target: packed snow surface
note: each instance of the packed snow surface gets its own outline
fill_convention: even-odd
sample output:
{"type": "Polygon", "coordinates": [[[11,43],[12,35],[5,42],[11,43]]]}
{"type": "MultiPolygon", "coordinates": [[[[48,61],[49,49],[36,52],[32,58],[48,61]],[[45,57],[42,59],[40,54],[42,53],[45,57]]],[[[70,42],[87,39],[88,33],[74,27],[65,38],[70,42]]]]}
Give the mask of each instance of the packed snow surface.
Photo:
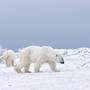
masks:
{"type": "Polygon", "coordinates": [[[13,67],[9,68],[6,67],[5,64],[1,63],[0,66],[0,90],[90,90],[90,48],[80,48],[76,49],[56,49],[57,52],[63,54],[64,59],[65,63],[66,64],[57,64],[57,69],[61,71],[59,72],[51,72],[51,71],[48,64],[46,64],[42,65],[41,70],[41,72],[37,73],[34,72],[33,63],[30,68],[30,69],[32,73],[24,73],[18,74],[14,71],[13,67]]]}

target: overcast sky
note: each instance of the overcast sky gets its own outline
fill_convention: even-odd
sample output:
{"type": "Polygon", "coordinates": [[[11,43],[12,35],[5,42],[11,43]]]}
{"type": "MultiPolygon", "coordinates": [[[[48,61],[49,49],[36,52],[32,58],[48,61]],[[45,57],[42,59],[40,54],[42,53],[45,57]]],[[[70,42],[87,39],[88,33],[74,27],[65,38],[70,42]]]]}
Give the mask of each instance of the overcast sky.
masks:
{"type": "Polygon", "coordinates": [[[90,0],[0,0],[0,44],[4,47],[10,48],[12,49],[16,49],[30,45],[49,45],[55,48],[73,48],[86,47],[90,47],[90,0]]]}

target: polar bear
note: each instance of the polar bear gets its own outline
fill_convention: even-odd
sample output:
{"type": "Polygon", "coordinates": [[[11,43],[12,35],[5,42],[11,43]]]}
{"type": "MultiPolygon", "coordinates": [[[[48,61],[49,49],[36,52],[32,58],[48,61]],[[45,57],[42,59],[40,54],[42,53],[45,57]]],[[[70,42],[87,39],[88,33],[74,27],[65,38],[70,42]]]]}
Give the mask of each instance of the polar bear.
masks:
{"type": "Polygon", "coordinates": [[[25,48],[21,51],[20,56],[20,58],[19,62],[15,65],[15,68],[16,72],[20,73],[22,68],[24,68],[24,72],[26,73],[29,72],[29,68],[31,63],[36,63],[34,64],[35,72],[39,72],[41,65],[45,63],[48,63],[52,71],[56,72],[57,71],[56,66],[56,62],[60,62],[60,63],[64,64],[64,60],[62,56],[60,54],[56,54],[56,53],[52,47],[46,46],[41,46],[43,47],[37,46],[30,46],[25,48]]]}
{"type": "Polygon", "coordinates": [[[6,65],[7,67],[14,66],[14,60],[16,56],[16,53],[12,50],[8,50],[3,53],[3,54],[0,58],[1,60],[5,60],[6,65]]]}

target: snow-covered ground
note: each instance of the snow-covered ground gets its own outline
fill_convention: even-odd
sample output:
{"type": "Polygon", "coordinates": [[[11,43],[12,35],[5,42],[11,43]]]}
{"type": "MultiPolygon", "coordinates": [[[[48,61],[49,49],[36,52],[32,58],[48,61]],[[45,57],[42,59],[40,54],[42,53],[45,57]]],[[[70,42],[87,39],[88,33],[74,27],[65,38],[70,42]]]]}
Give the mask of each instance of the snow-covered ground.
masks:
{"type": "Polygon", "coordinates": [[[0,64],[0,90],[90,90],[90,48],[79,48],[77,49],[56,49],[59,53],[63,54],[64,60],[65,60],[65,64],[62,64],[64,65],[58,63],[57,65],[57,69],[61,70],[59,71],[61,72],[51,72],[50,68],[49,68],[48,64],[44,64],[41,69],[41,72],[37,73],[34,73],[33,63],[31,66],[31,69],[32,73],[24,74],[18,74],[12,69],[14,68],[8,68],[4,65],[6,64],[0,64]]]}

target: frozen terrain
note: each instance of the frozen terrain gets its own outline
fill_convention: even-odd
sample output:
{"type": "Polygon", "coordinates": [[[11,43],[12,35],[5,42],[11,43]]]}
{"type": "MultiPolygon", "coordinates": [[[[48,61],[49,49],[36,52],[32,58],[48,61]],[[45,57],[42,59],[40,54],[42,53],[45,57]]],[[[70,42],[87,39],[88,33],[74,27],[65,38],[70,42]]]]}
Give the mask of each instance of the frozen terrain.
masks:
{"type": "Polygon", "coordinates": [[[51,71],[48,65],[46,64],[43,65],[41,69],[41,72],[39,73],[34,73],[33,64],[31,65],[31,69],[32,73],[24,74],[18,74],[13,70],[13,66],[12,68],[8,68],[4,65],[6,64],[0,64],[0,90],[90,90],[90,48],[79,48],[77,49],[57,49],[55,50],[62,54],[63,54],[64,60],[65,60],[65,64],[62,64],[64,65],[58,63],[57,65],[57,69],[61,70],[59,71],[61,72],[51,72],[51,71]]]}

